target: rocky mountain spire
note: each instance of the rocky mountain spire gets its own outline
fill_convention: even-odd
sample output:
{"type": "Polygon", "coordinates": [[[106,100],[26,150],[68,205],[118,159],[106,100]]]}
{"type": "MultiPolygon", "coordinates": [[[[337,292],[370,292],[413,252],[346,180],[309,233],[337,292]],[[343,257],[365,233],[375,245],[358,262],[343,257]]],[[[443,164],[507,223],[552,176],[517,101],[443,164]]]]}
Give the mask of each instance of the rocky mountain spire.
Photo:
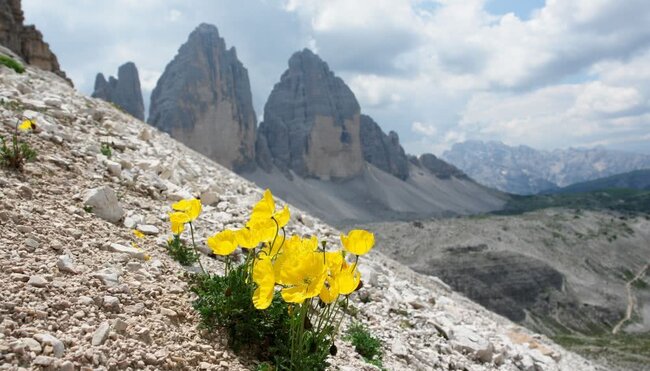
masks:
{"type": "Polygon", "coordinates": [[[364,160],[385,171],[403,180],[407,179],[409,175],[409,162],[404,150],[400,144],[398,134],[391,130],[388,135],[384,133],[379,125],[369,116],[365,115],[361,115],[360,125],[360,136],[364,160]]]}
{"type": "Polygon", "coordinates": [[[353,177],[362,171],[364,162],[359,134],[360,126],[360,107],[354,95],[347,85],[329,69],[328,65],[309,49],[294,53],[289,62],[289,68],[282,74],[280,82],[275,85],[265,106],[264,122],[260,124],[257,146],[258,152],[258,164],[266,170],[273,164],[289,175],[289,169],[303,177],[312,177],[320,179],[344,179],[353,177]]]}
{"type": "Polygon", "coordinates": [[[256,116],[253,107],[249,80],[247,70],[239,60],[234,47],[227,49],[224,39],[220,37],[216,26],[201,23],[190,35],[186,43],[182,45],[173,60],[167,65],[151,96],[150,114],[148,123],[170,134],[190,147],[229,168],[238,170],[254,166],[255,148],[256,116]]]}
{"type": "Polygon", "coordinates": [[[21,0],[2,0],[0,3],[0,44],[5,46],[22,58],[28,64],[44,70],[53,72],[58,75],[64,78],[72,85],[72,82],[60,68],[56,55],[50,49],[48,44],[44,42],[42,34],[32,25],[24,25],[24,17],[21,5],[21,0]]]}
{"type": "Polygon", "coordinates": [[[121,108],[133,116],[144,121],[144,105],[138,72],[137,68],[133,62],[127,62],[119,67],[117,79],[111,75],[107,81],[102,73],[98,73],[96,77],[94,89],[92,97],[99,98],[114,103],[121,108]]]}

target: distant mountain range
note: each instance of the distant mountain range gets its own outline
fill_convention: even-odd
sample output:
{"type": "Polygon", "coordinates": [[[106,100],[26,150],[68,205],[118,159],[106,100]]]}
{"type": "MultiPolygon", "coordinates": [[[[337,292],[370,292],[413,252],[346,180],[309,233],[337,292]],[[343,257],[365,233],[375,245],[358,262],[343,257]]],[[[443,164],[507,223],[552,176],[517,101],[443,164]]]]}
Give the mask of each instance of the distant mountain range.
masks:
{"type": "Polygon", "coordinates": [[[525,195],[554,190],[568,185],[641,169],[650,169],[650,156],[646,155],[609,150],[602,147],[587,149],[579,149],[573,148],[549,151],[537,150],[527,146],[509,146],[499,142],[468,141],[456,144],[442,155],[443,159],[454,165],[481,184],[509,193],[525,195]]]}

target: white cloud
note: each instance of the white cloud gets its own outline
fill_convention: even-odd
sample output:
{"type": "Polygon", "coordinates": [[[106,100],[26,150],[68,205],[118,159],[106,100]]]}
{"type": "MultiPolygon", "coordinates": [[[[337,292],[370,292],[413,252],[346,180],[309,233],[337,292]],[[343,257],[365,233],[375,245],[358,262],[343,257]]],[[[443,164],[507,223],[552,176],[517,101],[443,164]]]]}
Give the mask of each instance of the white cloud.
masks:
{"type": "Polygon", "coordinates": [[[424,135],[428,137],[433,137],[437,134],[437,130],[433,125],[429,124],[427,124],[416,121],[417,122],[413,122],[411,126],[411,130],[416,133],[424,135]]]}

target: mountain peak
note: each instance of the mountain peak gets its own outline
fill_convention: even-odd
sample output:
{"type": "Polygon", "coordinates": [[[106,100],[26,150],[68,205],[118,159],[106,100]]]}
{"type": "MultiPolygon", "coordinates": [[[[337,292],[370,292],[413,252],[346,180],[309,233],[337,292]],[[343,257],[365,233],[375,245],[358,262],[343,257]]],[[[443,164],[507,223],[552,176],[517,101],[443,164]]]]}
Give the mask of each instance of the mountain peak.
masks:
{"type": "Polygon", "coordinates": [[[132,62],[127,62],[119,67],[117,79],[109,75],[108,82],[102,73],[98,73],[95,80],[94,92],[92,93],[92,97],[99,98],[114,103],[136,118],[144,121],[144,105],[138,71],[136,65],[132,62]]]}
{"type": "Polygon", "coordinates": [[[244,169],[254,164],[255,148],[256,117],[253,106],[251,90],[247,70],[238,59],[234,48],[227,49],[225,40],[219,36],[217,27],[203,22],[189,36],[187,42],[180,47],[178,53],[165,69],[152,93],[151,100],[149,123],[212,159],[231,169],[244,169]]]}

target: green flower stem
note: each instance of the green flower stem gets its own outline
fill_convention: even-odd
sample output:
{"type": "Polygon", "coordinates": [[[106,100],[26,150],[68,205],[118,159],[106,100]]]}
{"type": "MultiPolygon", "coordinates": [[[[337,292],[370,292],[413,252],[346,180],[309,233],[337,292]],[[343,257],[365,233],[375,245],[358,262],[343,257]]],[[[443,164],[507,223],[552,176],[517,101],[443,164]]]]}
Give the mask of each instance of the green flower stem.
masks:
{"type": "Polygon", "coordinates": [[[189,222],[191,234],[192,243],[194,250],[198,257],[198,262],[203,274],[206,274],[206,271],[203,266],[201,260],[201,256],[196,246],[193,229],[193,226],[191,222],[189,222]]]}

